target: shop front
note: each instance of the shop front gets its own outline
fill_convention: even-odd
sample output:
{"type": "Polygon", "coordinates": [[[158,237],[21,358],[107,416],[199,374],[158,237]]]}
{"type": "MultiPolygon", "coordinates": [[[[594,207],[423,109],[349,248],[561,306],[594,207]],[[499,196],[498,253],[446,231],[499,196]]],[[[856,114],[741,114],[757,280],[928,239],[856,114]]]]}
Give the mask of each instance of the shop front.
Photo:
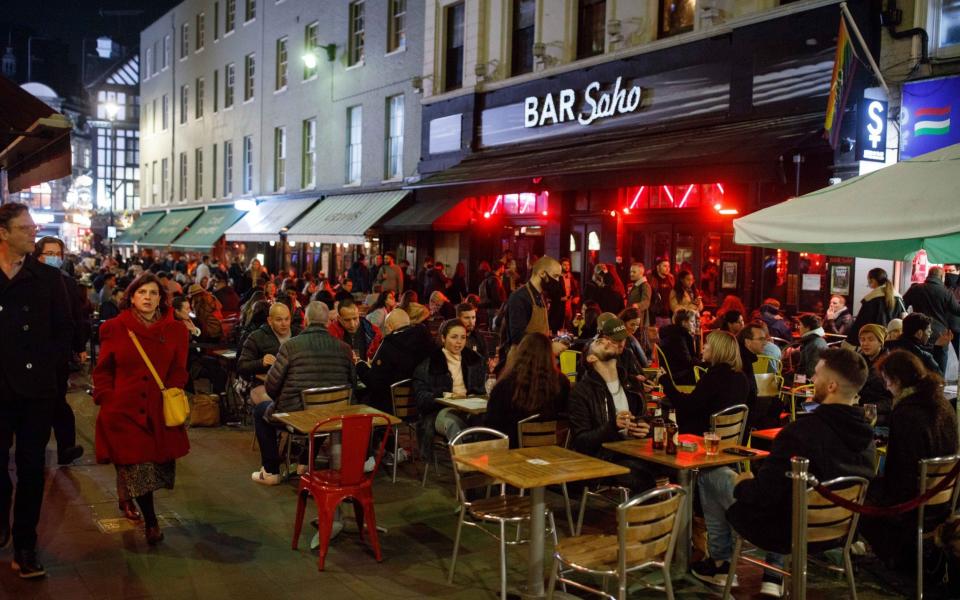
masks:
{"type": "MultiPolygon", "coordinates": [[[[515,259],[521,273],[538,256],[570,257],[573,269],[586,283],[598,263],[615,265],[624,280],[631,262],[642,261],[650,269],[658,259],[670,259],[673,271],[690,270],[709,305],[717,305],[728,294],[736,294],[752,305],[771,295],[798,310],[812,310],[829,288],[829,258],[758,250],[733,243],[732,218],[826,185],[850,150],[841,144],[834,150],[823,137],[824,113],[832,73],[839,14],[834,5],[736,27],[722,35],[610,61],[480,93],[425,104],[421,181],[411,185],[422,201],[466,206],[461,257],[473,264],[506,256],[515,259]],[[813,293],[813,275],[821,276],[817,292],[813,293]]],[[[843,132],[854,138],[854,114],[842,123],[843,132]]],[[[857,78],[850,97],[861,97],[866,82],[857,78]]],[[[866,20],[865,6],[853,11],[866,20]]]]}

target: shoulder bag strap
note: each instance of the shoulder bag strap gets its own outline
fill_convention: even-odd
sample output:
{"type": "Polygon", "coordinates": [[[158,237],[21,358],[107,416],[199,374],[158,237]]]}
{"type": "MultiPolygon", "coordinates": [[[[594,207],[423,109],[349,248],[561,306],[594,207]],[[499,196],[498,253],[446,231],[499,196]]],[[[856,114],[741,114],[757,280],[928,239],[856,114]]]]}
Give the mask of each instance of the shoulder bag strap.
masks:
{"type": "Polygon", "coordinates": [[[136,335],[130,330],[127,331],[132,341],[155,380],[161,391],[165,390],[162,380],[159,376],[150,360],[141,345],[136,335]]]}

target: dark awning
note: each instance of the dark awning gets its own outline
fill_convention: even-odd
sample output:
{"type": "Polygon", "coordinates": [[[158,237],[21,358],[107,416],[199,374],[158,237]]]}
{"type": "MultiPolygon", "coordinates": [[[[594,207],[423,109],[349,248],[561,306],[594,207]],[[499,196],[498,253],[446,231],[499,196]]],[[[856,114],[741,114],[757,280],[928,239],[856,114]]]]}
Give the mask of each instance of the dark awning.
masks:
{"type": "Polygon", "coordinates": [[[190,226],[189,230],[184,233],[171,244],[171,248],[180,249],[209,249],[215,244],[228,228],[238,221],[245,213],[231,206],[222,206],[218,207],[210,207],[190,226]]]}
{"type": "Polygon", "coordinates": [[[455,196],[439,200],[420,200],[396,216],[385,222],[383,226],[385,231],[462,231],[468,227],[471,215],[468,205],[471,201],[455,196]]]}
{"type": "Polygon", "coordinates": [[[72,124],[68,119],[10,80],[0,76],[0,169],[8,172],[8,188],[11,193],[48,181],[68,176],[72,173],[70,138],[72,124]]]}
{"type": "Polygon", "coordinates": [[[563,143],[517,145],[507,150],[479,153],[444,171],[427,177],[407,187],[412,189],[469,186],[474,193],[484,184],[515,182],[517,187],[532,183],[532,178],[543,178],[542,184],[557,189],[582,187],[586,175],[601,177],[603,182],[620,186],[619,179],[624,178],[624,183],[647,179],[652,183],[683,183],[693,180],[690,176],[727,181],[750,181],[767,180],[779,176],[779,157],[797,150],[830,150],[820,135],[823,123],[822,112],[702,126],[677,131],[650,133],[629,137],[594,136],[588,139],[567,140],[563,143]]]}

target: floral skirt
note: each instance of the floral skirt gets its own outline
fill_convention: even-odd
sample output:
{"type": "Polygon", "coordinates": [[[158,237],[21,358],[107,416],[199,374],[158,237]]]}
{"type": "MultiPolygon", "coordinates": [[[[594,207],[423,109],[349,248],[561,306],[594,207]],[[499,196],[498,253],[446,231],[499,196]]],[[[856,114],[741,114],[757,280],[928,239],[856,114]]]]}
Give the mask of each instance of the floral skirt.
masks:
{"type": "Polygon", "coordinates": [[[117,493],[120,501],[129,500],[139,497],[159,489],[173,489],[175,480],[175,460],[163,463],[144,463],[128,465],[116,465],[117,477],[117,493]]]}

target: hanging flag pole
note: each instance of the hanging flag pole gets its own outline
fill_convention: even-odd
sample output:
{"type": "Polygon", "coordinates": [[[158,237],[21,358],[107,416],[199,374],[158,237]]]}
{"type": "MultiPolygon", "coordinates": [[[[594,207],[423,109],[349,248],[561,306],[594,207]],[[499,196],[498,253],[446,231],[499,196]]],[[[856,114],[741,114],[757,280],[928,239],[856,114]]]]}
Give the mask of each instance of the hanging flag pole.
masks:
{"type": "Polygon", "coordinates": [[[890,97],[890,91],[881,72],[870,51],[854,19],[847,6],[847,2],[841,2],[840,6],[842,13],[846,20],[861,48],[873,72],[888,98],[890,97]]]}

